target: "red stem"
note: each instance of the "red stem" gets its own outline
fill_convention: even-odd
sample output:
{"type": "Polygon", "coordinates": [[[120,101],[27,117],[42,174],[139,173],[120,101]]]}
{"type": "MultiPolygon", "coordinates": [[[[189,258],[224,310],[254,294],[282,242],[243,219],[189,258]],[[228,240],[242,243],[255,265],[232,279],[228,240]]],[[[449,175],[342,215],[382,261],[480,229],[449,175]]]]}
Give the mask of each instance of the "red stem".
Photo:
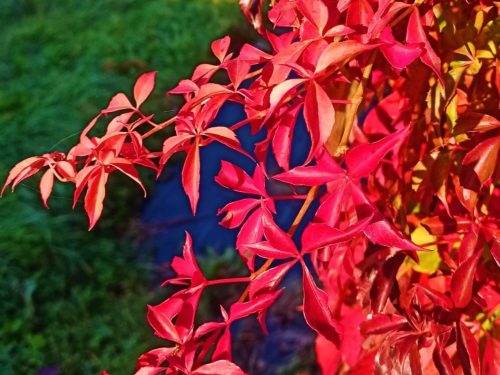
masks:
{"type": "Polygon", "coordinates": [[[207,286],[220,285],[220,284],[237,283],[248,283],[250,280],[250,275],[246,277],[228,278],[212,280],[208,280],[207,282],[207,286]]]}
{"type": "Polygon", "coordinates": [[[280,196],[271,196],[271,199],[276,200],[303,200],[307,198],[307,195],[282,195],[280,196]]]}

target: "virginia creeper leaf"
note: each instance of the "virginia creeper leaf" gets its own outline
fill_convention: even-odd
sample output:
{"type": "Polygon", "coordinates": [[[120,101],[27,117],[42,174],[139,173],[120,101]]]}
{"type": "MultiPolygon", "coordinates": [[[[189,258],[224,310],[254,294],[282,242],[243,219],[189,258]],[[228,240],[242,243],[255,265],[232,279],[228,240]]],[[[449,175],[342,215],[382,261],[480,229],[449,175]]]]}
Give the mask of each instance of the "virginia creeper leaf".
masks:
{"type": "Polygon", "coordinates": [[[328,297],[326,293],[317,287],[307,267],[303,263],[303,311],[304,317],[308,325],[317,332],[338,346],[340,343],[342,331],[339,325],[334,319],[328,305],[328,297]]]}
{"type": "Polygon", "coordinates": [[[196,207],[198,202],[199,196],[200,172],[200,162],[199,147],[198,140],[195,140],[195,142],[190,148],[187,155],[182,171],[182,182],[183,188],[185,192],[189,199],[190,204],[193,214],[197,213],[196,212],[196,207]]]}
{"type": "Polygon", "coordinates": [[[148,98],[152,91],[154,87],[157,72],[156,71],[150,72],[142,74],[137,80],[134,86],[134,97],[136,104],[136,108],[139,108],[144,101],[148,98]]]}

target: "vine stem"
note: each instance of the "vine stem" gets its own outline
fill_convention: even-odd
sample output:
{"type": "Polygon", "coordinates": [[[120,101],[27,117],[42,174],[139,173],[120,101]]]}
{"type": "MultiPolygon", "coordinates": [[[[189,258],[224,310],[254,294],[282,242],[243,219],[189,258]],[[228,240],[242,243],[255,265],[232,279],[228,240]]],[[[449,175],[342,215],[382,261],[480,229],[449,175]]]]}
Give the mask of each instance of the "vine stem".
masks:
{"type": "Polygon", "coordinates": [[[209,286],[224,284],[231,283],[247,283],[251,280],[249,276],[245,277],[229,278],[222,279],[208,280],[206,285],[209,286]]]}
{"type": "Polygon", "coordinates": [[[174,122],[177,118],[177,116],[175,116],[171,118],[162,123],[155,125],[157,126],[153,128],[149,130],[149,131],[142,135],[142,138],[145,139],[149,137],[159,131],[166,128],[168,126],[174,122]]]}
{"type": "Polygon", "coordinates": [[[371,54],[367,64],[363,71],[363,74],[361,80],[353,82],[349,91],[349,96],[351,100],[351,104],[347,108],[343,131],[342,136],[339,147],[339,151],[342,151],[347,145],[349,138],[357,113],[359,107],[362,101],[363,93],[366,86],[370,77],[377,54],[377,50],[374,50],[371,54]]]}
{"type": "MultiPolygon", "coordinates": [[[[304,216],[311,204],[314,200],[316,196],[318,190],[318,186],[313,186],[309,191],[304,202],[301,207],[290,227],[287,233],[291,237],[294,235],[304,216]]],[[[250,280],[252,280],[269,269],[274,259],[268,259],[257,271],[253,272],[250,276],[250,280]]],[[[240,297],[238,302],[243,302],[247,298],[249,291],[249,287],[248,285],[240,297]]]]}

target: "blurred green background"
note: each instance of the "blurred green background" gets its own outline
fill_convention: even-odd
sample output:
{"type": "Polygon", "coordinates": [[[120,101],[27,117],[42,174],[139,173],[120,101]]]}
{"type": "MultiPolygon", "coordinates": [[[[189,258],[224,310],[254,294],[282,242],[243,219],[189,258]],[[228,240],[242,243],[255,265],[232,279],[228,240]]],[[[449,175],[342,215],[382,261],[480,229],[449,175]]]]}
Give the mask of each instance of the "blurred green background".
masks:
{"type": "MultiPolygon", "coordinates": [[[[135,360],[140,353],[156,345],[145,319],[146,304],[156,300],[151,276],[154,266],[149,254],[140,252],[136,245],[141,194],[132,184],[116,179],[108,193],[103,219],[95,231],[87,232],[87,222],[81,208],[71,211],[72,191],[58,186],[50,201],[51,210],[42,209],[35,178],[21,185],[14,194],[8,193],[0,200],[0,374],[94,374],[103,368],[114,374],[132,373],[135,360]]],[[[0,9],[0,176],[2,183],[14,163],[29,156],[57,150],[65,151],[77,141],[77,134],[98,111],[106,106],[110,97],[118,91],[130,92],[136,77],[143,71],[159,70],[157,89],[150,105],[161,116],[167,116],[172,107],[164,99],[164,92],[182,78],[188,77],[196,63],[210,60],[209,42],[227,33],[241,33],[240,25],[244,25],[236,0],[151,0],[142,2],[125,0],[2,0],[0,9]]]]}

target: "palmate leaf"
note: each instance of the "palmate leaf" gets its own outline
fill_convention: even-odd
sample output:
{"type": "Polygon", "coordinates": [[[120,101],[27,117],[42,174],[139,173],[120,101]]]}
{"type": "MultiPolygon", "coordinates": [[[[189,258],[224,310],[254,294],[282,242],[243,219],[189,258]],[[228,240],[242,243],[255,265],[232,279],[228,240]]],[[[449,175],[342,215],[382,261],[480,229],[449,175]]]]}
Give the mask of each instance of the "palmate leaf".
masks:
{"type": "Polygon", "coordinates": [[[310,327],[330,341],[337,345],[340,343],[342,332],[340,325],[334,320],[331,312],[328,306],[328,297],[326,293],[317,287],[307,267],[303,264],[303,311],[305,320],[310,327]]]}
{"type": "Polygon", "coordinates": [[[194,143],[190,148],[187,155],[182,171],[182,184],[187,196],[188,196],[191,207],[193,213],[195,213],[199,197],[200,173],[200,157],[199,144],[197,139],[194,143]]]}
{"type": "Polygon", "coordinates": [[[308,131],[311,137],[311,148],[305,164],[309,163],[317,152],[326,142],[332,131],[335,121],[335,111],[330,99],[324,89],[314,81],[312,81],[308,88],[305,98],[304,107],[304,116],[308,131]]]}
{"type": "Polygon", "coordinates": [[[156,78],[156,72],[149,72],[145,73],[138,78],[134,86],[133,93],[134,91],[134,97],[136,104],[136,108],[139,108],[142,104],[149,96],[153,90],[156,78]]]}
{"type": "Polygon", "coordinates": [[[200,171],[204,163],[199,150],[215,141],[251,160],[255,166],[252,174],[224,159],[214,182],[242,196],[218,209],[223,227],[236,230],[236,249],[247,267],[243,275],[208,280],[201,272],[188,234],[182,255],[171,260],[173,276],[164,282],[177,290],[162,302],[148,308],[148,320],[155,334],[168,343],[139,357],[136,374],[243,374],[243,369],[232,362],[232,334],[237,321],[255,315],[263,331],[267,333],[266,314],[281,294],[280,284],[295,265],[302,268],[302,310],[306,322],[317,335],[315,346],[318,364],[324,373],[461,373],[468,374],[493,373],[496,365],[494,352],[500,294],[496,280],[499,258],[500,169],[497,109],[499,82],[492,33],[495,13],[488,4],[466,2],[363,0],[273,0],[240,0],[243,13],[267,42],[268,48],[246,44],[239,51],[226,35],[210,45],[216,63],[201,63],[170,92],[185,101],[175,116],[157,124],[154,116],[141,110],[155,88],[156,71],[143,74],[135,82],[131,97],[119,92],[84,128],[75,146],[66,153],[51,153],[29,158],[13,167],[1,192],[39,173],[42,203],[46,206],[56,180],[75,185],[74,205],[84,193],[84,205],[92,229],[102,215],[108,179],[114,171],[125,175],[145,190],[137,166],[150,168],[159,174],[175,153],[185,153],[181,182],[194,215],[202,192],[200,171]],[[217,321],[206,321],[197,311],[204,288],[225,287],[228,283],[241,285],[242,295],[224,301],[217,321]],[[216,123],[227,103],[241,107],[246,117],[235,124],[222,126],[216,123]],[[303,202],[288,228],[280,226],[287,200],[303,202]],[[149,150],[149,138],[172,126],[161,150],[149,150]],[[248,129],[255,156],[243,148],[238,137],[243,126],[248,129]],[[310,141],[302,138],[302,117],[310,141]],[[306,160],[297,165],[298,154],[306,160]]]}
{"type": "Polygon", "coordinates": [[[348,175],[352,178],[359,178],[366,177],[373,172],[385,155],[390,151],[398,147],[408,135],[411,127],[406,127],[376,142],[368,144],[363,144],[356,146],[350,150],[345,157],[348,175]]]}

